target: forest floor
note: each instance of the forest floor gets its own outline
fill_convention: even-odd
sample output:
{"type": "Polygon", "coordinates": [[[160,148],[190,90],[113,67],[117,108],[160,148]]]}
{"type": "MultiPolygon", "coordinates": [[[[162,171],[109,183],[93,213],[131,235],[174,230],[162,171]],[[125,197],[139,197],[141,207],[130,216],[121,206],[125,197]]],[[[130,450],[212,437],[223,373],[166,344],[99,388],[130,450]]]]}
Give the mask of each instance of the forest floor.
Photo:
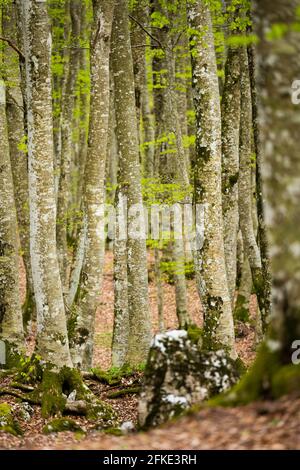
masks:
{"type": "MultiPolygon", "coordinates": [[[[16,437],[0,431],[0,449],[154,449],[285,449],[300,449],[300,400],[294,397],[286,397],[276,402],[259,402],[244,407],[204,409],[158,428],[147,432],[116,436],[93,430],[93,425],[82,417],[73,417],[86,434],[66,432],[46,435],[41,432],[46,422],[41,416],[39,405],[32,407],[30,420],[20,418],[19,422],[24,433],[22,437],[16,437]]],[[[112,336],[113,316],[113,280],[112,273],[113,261],[111,252],[107,252],[100,305],[97,313],[96,330],[96,343],[94,359],[94,365],[107,370],[110,366],[110,348],[112,336]]],[[[128,386],[139,384],[142,377],[138,374],[123,380],[119,386],[113,386],[90,380],[88,384],[96,396],[110,404],[116,411],[121,422],[137,423],[137,395],[123,395],[118,398],[109,398],[110,393],[128,386]]],[[[237,349],[240,356],[247,365],[251,364],[255,356],[255,333],[253,324],[238,327],[237,349]]],[[[177,328],[174,287],[166,283],[164,296],[165,306],[165,326],[167,330],[177,328]]],[[[197,324],[201,325],[201,307],[196,290],[195,283],[191,279],[188,283],[188,299],[191,318],[197,324]]],[[[150,280],[149,290],[153,332],[158,332],[158,319],[156,303],[156,291],[154,283],[150,280]]],[[[2,395],[0,402],[6,402],[16,407],[21,406],[15,398],[2,395]]],[[[28,351],[33,349],[33,336],[28,338],[28,351]]],[[[22,275],[21,283],[22,297],[24,296],[24,280],[22,275]]],[[[252,302],[252,312],[255,312],[255,298],[252,302]]],[[[7,384],[3,378],[0,387],[7,384]]]]}

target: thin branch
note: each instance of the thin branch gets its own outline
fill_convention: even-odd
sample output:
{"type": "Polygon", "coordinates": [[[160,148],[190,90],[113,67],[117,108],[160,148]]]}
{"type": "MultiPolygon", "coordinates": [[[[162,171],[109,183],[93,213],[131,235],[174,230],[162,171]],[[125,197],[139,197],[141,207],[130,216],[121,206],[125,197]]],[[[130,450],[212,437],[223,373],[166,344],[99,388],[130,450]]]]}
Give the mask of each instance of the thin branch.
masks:
{"type": "Polygon", "coordinates": [[[150,47],[158,48],[161,46],[150,44],[139,44],[137,45],[132,45],[132,48],[150,47]]]}
{"type": "Polygon", "coordinates": [[[141,23],[132,16],[130,15],[128,15],[130,19],[136,23],[149,37],[159,45],[161,49],[165,49],[164,48],[160,41],[149,32],[141,23]]]}
{"type": "Polygon", "coordinates": [[[19,57],[22,62],[25,62],[25,57],[23,53],[21,51],[10,39],[3,37],[0,36],[0,40],[4,41],[5,42],[14,50],[18,53],[19,57]]]}

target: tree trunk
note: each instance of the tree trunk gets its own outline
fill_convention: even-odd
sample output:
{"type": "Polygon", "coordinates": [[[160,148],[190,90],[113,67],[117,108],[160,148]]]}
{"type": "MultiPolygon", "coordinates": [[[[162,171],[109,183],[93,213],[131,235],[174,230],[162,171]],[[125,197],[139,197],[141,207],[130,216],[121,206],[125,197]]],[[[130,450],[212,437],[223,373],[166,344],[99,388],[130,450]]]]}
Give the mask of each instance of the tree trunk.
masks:
{"type": "Polygon", "coordinates": [[[98,304],[101,285],[105,246],[104,233],[104,212],[105,194],[104,183],[106,162],[109,115],[109,64],[110,40],[114,6],[114,0],[93,0],[94,19],[90,45],[91,51],[91,113],[90,117],[88,151],[84,179],[83,209],[87,222],[86,243],[79,287],[73,307],[73,320],[75,324],[70,340],[72,347],[72,356],[75,364],[84,369],[90,368],[92,364],[95,321],[95,315],[98,304]]]}
{"type": "Polygon", "coordinates": [[[141,211],[142,202],[136,114],[135,105],[133,66],[130,41],[127,4],[126,0],[119,0],[117,4],[113,26],[112,67],[114,76],[115,92],[115,104],[119,158],[119,197],[127,199],[127,262],[128,284],[129,334],[129,341],[126,361],[134,367],[146,360],[150,344],[151,330],[148,300],[148,282],[145,234],[141,233],[134,236],[131,232],[138,218],[134,209],[141,211]]]}
{"type": "MultiPolygon", "coordinates": [[[[13,178],[14,192],[20,242],[26,275],[26,298],[23,307],[23,316],[24,326],[26,327],[31,319],[35,316],[35,301],[34,296],[30,257],[29,222],[28,189],[28,162],[25,142],[27,137],[24,126],[24,118],[26,118],[26,105],[23,99],[23,95],[21,81],[21,74],[20,65],[23,66],[19,59],[8,45],[4,52],[5,72],[7,76],[7,88],[6,92],[7,96],[6,108],[8,132],[11,166],[13,178]]],[[[18,44],[19,49],[23,50],[23,45],[19,34],[17,34],[17,28],[18,14],[16,6],[12,4],[6,7],[3,16],[3,35],[18,44]]]]}
{"type": "Polygon", "coordinates": [[[221,113],[215,52],[211,18],[209,9],[205,2],[188,2],[188,11],[189,27],[198,32],[192,36],[193,43],[191,47],[192,67],[192,79],[194,94],[194,103],[196,115],[196,159],[194,171],[195,192],[194,196],[195,204],[204,212],[203,243],[197,244],[195,252],[195,265],[199,280],[201,300],[204,312],[204,346],[211,347],[225,347],[234,359],[236,357],[233,318],[226,272],[222,214],[221,169],[221,113]]]}
{"type": "Polygon", "coordinates": [[[253,198],[252,167],[253,163],[252,156],[252,124],[251,93],[247,49],[243,46],[240,50],[241,84],[241,112],[240,135],[240,155],[239,188],[239,207],[240,225],[243,239],[244,253],[248,257],[251,270],[254,289],[256,293],[262,315],[264,311],[264,297],[262,265],[259,248],[256,240],[253,217],[253,198]]]}
{"type": "Polygon", "coordinates": [[[261,313],[262,330],[265,332],[270,320],[271,310],[271,298],[272,278],[270,264],[269,249],[269,245],[265,220],[265,205],[262,170],[263,164],[263,153],[261,136],[259,102],[257,90],[257,80],[256,76],[257,72],[256,53],[254,45],[250,45],[247,50],[248,54],[249,69],[251,89],[252,114],[253,128],[253,137],[256,160],[255,172],[256,180],[256,201],[257,211],[258,233],[258,241],[261,255],[263,284],[263,297],[264,307],[261,313]]]}
{"type": "Polygon", "coordinates": [[[58,263],[56,247],[56,206],[54,184],[53,159],[54,161],[50,62],[51,56],[51,37],[46,2],[27,0],[22,2],[25,24],[24,23],[27,89],[28,123],[29,192],[30,218],[30,247],[32,270],[37,312],[37,335],[36,350],[45,361],[52,363],[59,367],[66,365],[71,365],[66,326],[66,321],[58,263]]]}
{"type": "Polygon", "coordinates": [[[239,52],[238,48],[229,47],[225,70],[225,81],[223,90],[222,105],[222,182],[224,229],[224,243],[228,284],[232,307],[234,306],[237,275],[237,241],[239,226],[238,197],[239,154],[240,111],[240,75],[239,52]]]}
{"type": "Polygon", "coordinates": [[[300,380],[299,355],[300,321],[299,268],[299,226],[300,210],[298,193],[300,169],[298,135],[299,137],[299,107],[291,98],[289,91],[293,82],[300,75],[299,56],[300,50],[299,31],[293,27],[296,17],[295,11],[300,7],[299,0],[266,0],[257,2],[256,17],[256,26],[261,40],[258,47],[259,67],[259,91],[262,98],[262,147],[265,157],[263,169],[267,203],[266,212],[272,249],[272,263],[274,296],[273,303],[272,320],[266,339],[262,344],[254,364],[250,371],[228,395],[217,400],[219,403],[232,404],[247,403],[255,400],[276,398],[289,393],[299,393],[300,380]],[[280,25],[286,26],[286,32],[274,41],[265,37],[265,31],[272,31],[272,25],[280,25]]]}
{"type": "Polygon", "coordinates": [[[68,73],[66,81],[66,88],[62,100],[61,133],[61,145],[60,174],[58,191],[57,210],[57,246],[61,277],[64,291],[67,292],[68,256],[68,246],[67,242],[68,228],[68,211],[70,206],[71,174],[71,166],[74,156],[72,140],[73,122],[73,117],[75,102],[75,87],[79,67],[80,53],[80,0],[71,0],[70,5],[71,29],[71,42],[69,62],[68,73]]]}
{"type": "Polygon", "coordinates": [[[0,131],[1,141],[0,164],[0,198],[1,202],[0,207],[0,338],[7,341],[18,349],[21,350],[24,345],[24,339],[22,315],[20,302],[18,261],[17,234],[17,223],[10,158],[5,103],[5,83],[1,78],[0,83],[0,131]]]}

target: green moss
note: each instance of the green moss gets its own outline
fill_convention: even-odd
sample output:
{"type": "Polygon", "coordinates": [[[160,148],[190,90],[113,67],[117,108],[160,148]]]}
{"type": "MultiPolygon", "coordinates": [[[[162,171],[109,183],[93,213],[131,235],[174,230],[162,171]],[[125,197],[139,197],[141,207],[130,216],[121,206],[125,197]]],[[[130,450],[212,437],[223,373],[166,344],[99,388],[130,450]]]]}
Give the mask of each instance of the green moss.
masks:
{"type": "Polygon", "coordinates": [[[195,324],[189,324],[187,328],[187,333],[189,338],[193,343],[197,344],[201,341],[203,333],[203,329],[199,327],[195,324]]]}
{"type": "Polygon", "coordinates": [[[272,397],[271,383],[274,376],[279,367],[279,357],[278,352],[272,352],[264,341],[260,347],[255,362],[251,368],[233,388],[226,393],[218,396],[207,403],[211,406],[229,406],[244,405],[260,399],[266,398],[271,399],[272,397]]]}
{"type": "Polygon", "coordinates": [[[116,436],[120,436],[124,434],[122,433],[121,429],[112,427],[113,428],[108,428],[104,430],[105,434],[113,435],[116,436]]]}
{"type": "Polygon", "coordinates": [[[80,373],[77,369],[73,369],[65,366],[58,372],[54,370],[50,365],[44,371],[41,387],[42,401],[42,416],[47,417],[63,413],[66,403],[66,398],[72,391],[76,390],[76,400],[86,400],[92,394],[84,384],[80,373]]]}
{"type": "Polygon", "coordinates": [[[11,434],[15,436],[19,436],[23,434],[23,432],[18,422],[14,419],[12,409],[10,405],[6,403],[1,403],[0,406],[0,431],[11,434]]]}
{"type": "Polygon", "coordinates": [[[113,367],[106,371],[99,368],[92,368],[91,371],[94,375],[96,379],[103,383],[110,385],[117,385],[121,383],[122,378],[130,377],[136,373],[144,370],[145,366],[144,364],[140,364],[135,368],[133,368],[127,364],[124,364],[121,368],[113,367]]]}
{"type": "Polygon", "coordinates": [[[91,420],[100,422],[102,428],[114,426],[117,422],[117,418],[116,414],[111,406],[99,400],[94,400],[88,403],[87,410],[87,418],[91,420]]]}
{"type": "Polygon", "coordinates": [[[42,416],[47,417],[62,413],[65,407],[66,402],[66,398],[62,394],[62,375],[56,372],[49,370],[45,370],[43,377],[42,386],[42,416]]]}
{"type": "Polygon", "coordinates": [[[23,318],[23,322],[24,330],[27,332],[30,321],[34,320],[35,314],[36,313],[35,308],[35,304],[34,293],[27,289],[25,301],[22,307],[23,318]]]}
{"type": "Polygon", "coordinates": [[[250,318],[249,313],[249,309],[244,306],[247,304],[247,300],[244,296],[239,294],[236,301],[236,305],[234,311],[234,319],[241,322],[245,323],[249,322],[250,318]]]}
{"type": "Polygon", "coordinates": [[[5,403],[0,403],[0,416],[3,417],[10,416],[11,414],[11,406],[9,404],[5,403]]]}
{"type": "Polygon", "coordinates": [[[74,432],[81,433],[83,434],[84,432],[80,426],[74,420],[67,418],[63,417],[65,418],[57,418],[50,421],[44,426],[42,431],[45,435],[46,434],[69,431],[74,432]]]}
{"type": "Polygon", "coordinates": [[[274,375],[272,379],[272,394],[274,398],[278,398],[284,395],[295,393],[300,394],[300,365],[289,364],[280,368],[274,375]]]}
{"type": "Polygon", "coordinates": [[[111,385],[116,385],[120,383],[122,377],[120,374],[120,369],[115,369],[113,368],[107,371],[105,371],[99,368],[92,368],[91,370],[94,375],[100,382],[105,383],[111,385]]]}

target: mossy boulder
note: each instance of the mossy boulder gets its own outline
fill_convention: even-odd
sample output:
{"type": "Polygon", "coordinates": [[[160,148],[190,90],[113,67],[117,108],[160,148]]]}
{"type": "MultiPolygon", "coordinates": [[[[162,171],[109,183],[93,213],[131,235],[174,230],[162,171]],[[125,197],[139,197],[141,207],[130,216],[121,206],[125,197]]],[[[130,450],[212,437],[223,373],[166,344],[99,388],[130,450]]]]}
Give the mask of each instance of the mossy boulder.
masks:
{"type": "Polygon", "coordinates": [[[240,373],[238,365],[227,354],[224,350],[208,351],[201,350],[197,341],[190,339],[187,330],[174,330],[163,334],[159,334],[155,336],[150,349],[139,406],[139,423],[142,428],[156,426],[170,419],[179,415],[194,405],[229,389],[238,380],[240,373]]]}
{"type": "Polygon", "coordinates": [[[42,430],[44,434],[48,434],[68,431],[80,433],[84,433],[83,429],[80,427],[78,423],[72,419],[71,419],[64,417],[62,418],[56,418],[50,421],[44,426],[42,430]]]}
{"type": "Polygon", "coordinates": [[[15,436],[19,436],[22,435],[22,430],[18,422],[14,419],[12,407],[7,403],[0,403],[0,431],[5,432],[11,434],[15,436]]]}

